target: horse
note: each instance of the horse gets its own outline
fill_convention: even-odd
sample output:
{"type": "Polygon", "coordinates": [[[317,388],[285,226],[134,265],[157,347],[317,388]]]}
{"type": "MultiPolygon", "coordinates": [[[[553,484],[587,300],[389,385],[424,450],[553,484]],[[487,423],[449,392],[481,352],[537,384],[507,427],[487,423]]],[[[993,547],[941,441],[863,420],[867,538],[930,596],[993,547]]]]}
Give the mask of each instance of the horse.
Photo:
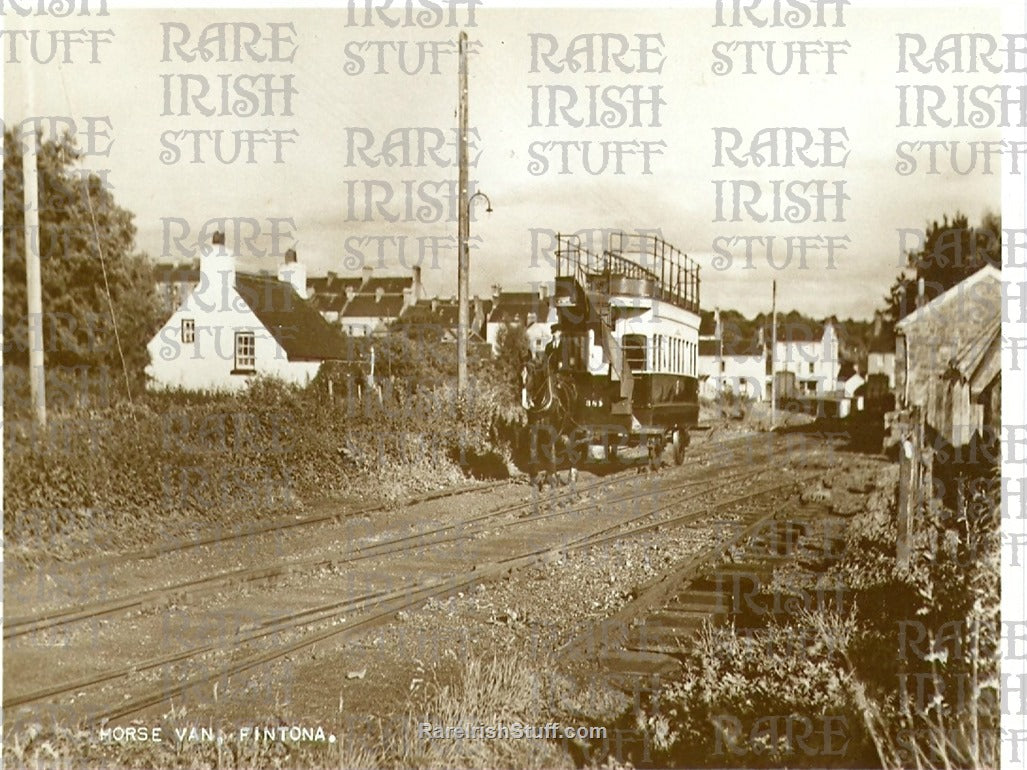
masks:
{"type": "Polygon", "coordinates": [[[570,464],[570,481],[576,477],[576,459],[572,454],[577,450],[573,436],[579,427],[574,419],[573,412],[578,390],[569,376],[560,372],[554,364],[554,351],[549,351],[541,359],[527,363],[522,370],[522,406],[528,414],[528,429],[530,433],[530,464],[532,481],[540,487],[547,476],[552,479],[557,479],[556,470],[563,460],[570,464]]]}

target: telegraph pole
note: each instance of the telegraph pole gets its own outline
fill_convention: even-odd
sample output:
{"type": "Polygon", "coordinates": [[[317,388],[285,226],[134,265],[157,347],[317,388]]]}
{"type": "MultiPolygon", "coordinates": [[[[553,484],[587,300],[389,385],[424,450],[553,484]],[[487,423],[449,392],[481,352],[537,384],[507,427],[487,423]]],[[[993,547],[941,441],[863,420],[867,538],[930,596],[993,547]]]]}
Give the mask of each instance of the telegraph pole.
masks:
{"type": "Polygon", "coordinates": [[[772,392],[771,415],[771,429],[773,430],[776,426],[777,391],[776,370],[776,360],[775,362],[777,333],[776,325],[776,279],[772,284],[772,336],[771,355],[770,359],[771,365],[771,386],[772,392]]]}
{"type": "Polygon", "coordinates": [[[45,430],[46,424],[45,371],[44,366],[43,315],[41,289],[40,245],[36,121],[32,113],[34,108],[33,77],[31,71],[26,69],[29,117],[23,122],[21,132],[22,145],[24,230],[26,270],[26,278],[30,390],[33,416],[37,427],[45,430]]]}
{"type": "Polygon", "coordinates": [[[458,338],[457,344],[458,362],[458,392],[465,393],[468,382],[468,336],[470,319],[469,314],[469,225],[470,203],[468,193],[468,69],[467,52],[468,40],[466,32],[461,31],[459,38],[459,78],[458,137],[459,161],[458,244],[458,338]]]}

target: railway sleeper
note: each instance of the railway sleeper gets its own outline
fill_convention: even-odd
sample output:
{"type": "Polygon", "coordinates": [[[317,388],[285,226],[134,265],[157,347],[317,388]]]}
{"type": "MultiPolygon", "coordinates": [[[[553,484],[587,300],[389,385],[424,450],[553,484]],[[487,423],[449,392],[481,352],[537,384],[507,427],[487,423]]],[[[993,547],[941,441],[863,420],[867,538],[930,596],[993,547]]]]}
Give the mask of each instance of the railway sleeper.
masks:
{"type": "Polygon", "coordinates": [[[681,662],[670,655],[639,650],[616,649],[604,652],[599,659],[600,663],[609,674],[616,675],[627,675],[631,678],[639,677],[648,678],[656,676],[662,678],[669,678],[681,671],[681,662]]]}
{"type": "Polygon", "coordinates": [[[732,596],[730,592],[716,591],[706,591],[695,590],[680,593],[663,606],[667,609],[678,611],[701,611],[711,613],[730,612],[732,608],[732,596]]]}

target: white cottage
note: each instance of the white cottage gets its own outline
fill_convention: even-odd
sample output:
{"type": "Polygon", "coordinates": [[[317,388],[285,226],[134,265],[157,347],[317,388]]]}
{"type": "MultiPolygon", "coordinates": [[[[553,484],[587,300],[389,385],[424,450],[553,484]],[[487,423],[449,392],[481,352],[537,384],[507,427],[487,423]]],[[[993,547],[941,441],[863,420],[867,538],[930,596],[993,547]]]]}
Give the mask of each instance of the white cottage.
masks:
{"type": "Polygon", "coordinates": [[[794,374],[800,396],[821,396],[835,392],[838,387],[838,377],[840,365],[838,336],[832,322],[828,319],[820,329],[801,322],[794,323],[786,322],[778,324],[776,347],[774,353],[774,369],[776,373],[787,372],[794,374]]]}
{"type": "Polygon", "coordinates": [[[151,362],[147,369],[151,387],[199,390],[233,390],[243,388],[253,376],[264,375],[302,385],[313,379],[324,360],[345,359],[346,343],[339,331],[326,321],[307,298],[305,266],[298,262],[292,249],[276,275],[237,272],[235,257],[226,247],[222,233],[215,233],[212,249],[200,258],[199,281],[147,345],[151,362]]]}
{"type": "Polygon", "coordinates": [[[764,400],[767,377],[767,350],[762,329],[758,329],[752,337],[743,334],[731,324],[725,329],[717,309],[712,315],[704,313],[700,324],[699,351],[698,363],[701,395],[705,398],[714,399],[729,392],[742,399],[760,401],[764,400]]]}

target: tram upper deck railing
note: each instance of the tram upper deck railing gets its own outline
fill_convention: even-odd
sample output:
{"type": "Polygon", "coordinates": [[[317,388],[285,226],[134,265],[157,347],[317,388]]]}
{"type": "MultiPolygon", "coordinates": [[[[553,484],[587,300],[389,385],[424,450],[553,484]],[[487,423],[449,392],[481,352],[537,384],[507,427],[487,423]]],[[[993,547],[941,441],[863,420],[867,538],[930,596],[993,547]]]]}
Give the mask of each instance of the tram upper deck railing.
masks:
{"type": "Polygon", "coordinates": [[[699,266],[686,255],[657,236],[616,232],[610,234],[607,247],[600,256],[586,249],[577,235],[557,235],[557,276],[574,277],[583,287],[609,295],[622,294],[653,297],[695,313],[699,313],[699,266]]]}

